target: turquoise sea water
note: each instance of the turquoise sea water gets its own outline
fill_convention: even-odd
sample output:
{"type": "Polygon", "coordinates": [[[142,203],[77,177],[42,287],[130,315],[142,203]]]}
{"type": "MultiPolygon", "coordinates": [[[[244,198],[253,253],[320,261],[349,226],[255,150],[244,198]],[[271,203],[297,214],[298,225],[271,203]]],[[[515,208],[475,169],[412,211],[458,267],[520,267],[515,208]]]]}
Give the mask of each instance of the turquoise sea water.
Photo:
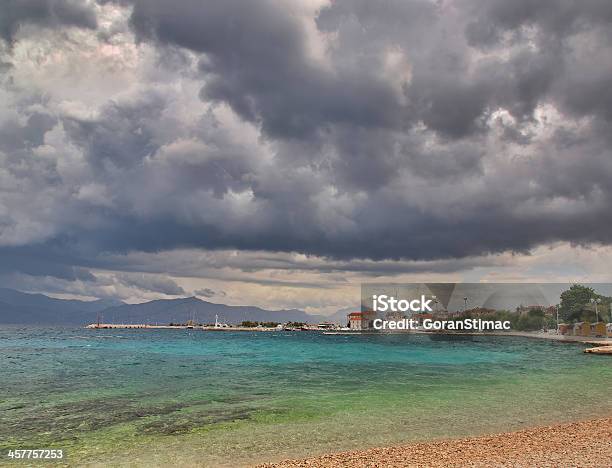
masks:
{"type": "Polygon", "coordinates": [[[9,448],[64,448],[68,464],[101,463],[148,465],[152,463],[235,465],[415,440],[506,431],[536,424],[565,421],[612,414],[612,361],[609,357],[584,355],[582,345],[549,342],[515,337],[477,337],[472,341],[433,341],[424,335],[348,336],[301,332],[205,332],[197,330],[100,330],[0,327],[0,447],[3,457],[9,448]]]}

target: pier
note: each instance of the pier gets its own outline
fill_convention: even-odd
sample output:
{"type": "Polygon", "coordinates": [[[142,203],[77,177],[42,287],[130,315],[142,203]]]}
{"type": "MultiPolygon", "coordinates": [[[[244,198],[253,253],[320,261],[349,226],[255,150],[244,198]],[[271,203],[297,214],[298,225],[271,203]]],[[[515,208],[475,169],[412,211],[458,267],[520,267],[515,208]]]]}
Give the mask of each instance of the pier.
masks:
{"type": "Polygon", "coordinates": [[[99,323],[94,323],[86,326],[85,329],[192,329],[206,331],[226,332],[239,331],[282,331],[277,328],[263,327],[252,327],[230,326],[223,327],[192,325],[161,325],[139,324],[121,324],[99,323]]]}

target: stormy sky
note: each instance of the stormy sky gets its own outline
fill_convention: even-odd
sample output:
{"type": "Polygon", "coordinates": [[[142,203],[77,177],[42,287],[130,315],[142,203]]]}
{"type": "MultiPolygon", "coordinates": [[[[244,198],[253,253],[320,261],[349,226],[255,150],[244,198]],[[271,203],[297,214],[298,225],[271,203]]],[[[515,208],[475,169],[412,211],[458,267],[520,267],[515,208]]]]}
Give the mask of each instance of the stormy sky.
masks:
{"type": "Polygon", "coordinates": [[[0,279],[2,286],[74,297],[115,297],[134,302],[161,297],[195,295],[212,301],[328,312],[358,303],[360,280],[609,281],[612,235],[612,3],[608,0],[466,0],[460,1],[364,0],[214,0],[5,0],[0,11],[0,279]]]}

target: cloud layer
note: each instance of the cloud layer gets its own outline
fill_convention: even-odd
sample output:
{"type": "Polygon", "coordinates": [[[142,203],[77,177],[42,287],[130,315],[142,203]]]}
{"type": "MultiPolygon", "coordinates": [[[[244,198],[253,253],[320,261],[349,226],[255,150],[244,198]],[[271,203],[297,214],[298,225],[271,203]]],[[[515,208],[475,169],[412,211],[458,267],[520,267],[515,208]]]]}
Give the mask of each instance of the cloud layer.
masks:
{"type": "MultiPolygon", "coordinates": [[[[81,281],[95,268],[139,270],[110,260],[136,252],[155,253],[184,249],[303,254],[345,265],[345,271],[389,260],[443,263],[509,252],[523,253],[558,242],[595,246],[611,244],[612,168],[612,3],[602,0],[529,2],[496,0],[433,1],[355,0],[281,2],[273,0],[211,2],[190,0],[104,1],[32,0],[9,2],[0,11],[0,98],[5,104],[0,113],[0,272],[81,281]]],[[[181,294],[181,285],[118,275],[115,281],[168,294],[181,294]]],[[[204,285],[196,290],[215,292],[204,285]]]]}

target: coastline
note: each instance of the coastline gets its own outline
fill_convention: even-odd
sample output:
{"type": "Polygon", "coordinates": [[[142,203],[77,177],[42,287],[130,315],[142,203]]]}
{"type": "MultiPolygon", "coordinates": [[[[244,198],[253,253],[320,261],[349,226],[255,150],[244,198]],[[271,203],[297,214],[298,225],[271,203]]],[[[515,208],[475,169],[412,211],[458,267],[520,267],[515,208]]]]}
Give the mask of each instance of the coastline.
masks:
{"type": "Polygon", "coordinates": [[[322,333],[325,335],[366,335],[389,334],[409,334],[432,335],[469,336],[484,336],[521,337],[569,343],[577,343],[588,344],[598,346],[612,346],[612,337],[586,337],[571,335],[559,335],[550,333],[521,331],[493,332],[435,332],[414,330],[412,331],[396,331],[392,332],[368,331],[326,331],[322,333]]]}
{"type": "Polygon", "coordinates": [[[588,337],[573,335],[559,335],[552,333],[525,331],[469,332],[436,332],[416,330],[408,331],[360,331],[311,329],[307,330],[280,330],[275,327],[252,327],[232,326],[226,327],[204,326],[170,325],[132,324],[113,324],[102,323],[85,325],[84,329],[191,329],[203,331],[226,332],[268,332],[291,331],[303,331],[320,333],[324,335],[344,335],[348,336],[371,335],[398,334],[440,335],[461,336],[494,336],[521,337],[571,343],[580,343],[598,346],[612,346],[612,337],[588,337]]]}
{"type": "MultiPolygon", "coordinates": [[[[578,343],[602,348],[595,351],[591,350],[585,351],[594,354],[612,354],[606,347],[612,345],[612,337],[588,337],[572,335],[559,335],[551,333],[523,331],[471,332],[436,332],[416,330],[410,331],[354,331],[336,330],[332,331],[326,330],[308,329],[310,330],[288,330],[292,331],[303,331],[319,333],[326,335],[338,335],[353,336],[358,335],[404,334],[466,336],[487,336],[520,337],[568,343],[578,343]]],[[[111,324],[101,323],[99,324],[89,324],[83,328],[91,330],[110,329],[189,329],[210,332],[271,332],[288,331],[269,327],[251,327],[233,326],[227,327],[205,326],[171,325],[129,324],[111,324]]]]}
{"type": "Polygon", "coordinates": [[[510,432],[456,439],[437,440],[363,450],[342,452],[313,457],[256,465],[260,468],[285,468],[310,467],[333,468],[344,466],[359,467],[405,467],[514,466],[573,466],[592,467],[609,466],[612,460],[612,416],[583,421],[542,426],[510,432]]]}
{"type": "Polygon", "coordinates": [[[111,324],[101,323],[99,324],[90,324],[84,327],[86,329],[153,329],[171,329],[175,330],[186,329],[204,331],[229,332],[244,331],[265,332],[280,331],[276,328],[266,327],[243,327],[239,326],[225,327],[205,326],[173,325],[162,325],[140,324],[111,324]]]}
{"type": "Polygon", "coordinates": [[[571,335],[559,335],[550,333],[536,332],[508,331],[510,332],[498,333],[493,333],[493,335],[500,336],[517,336],[529,338],[540,339],[571,343],[579,343],[596,345],[601,346],[612,346],[612,339],[604,337],[586,337],[571,335]]]}

